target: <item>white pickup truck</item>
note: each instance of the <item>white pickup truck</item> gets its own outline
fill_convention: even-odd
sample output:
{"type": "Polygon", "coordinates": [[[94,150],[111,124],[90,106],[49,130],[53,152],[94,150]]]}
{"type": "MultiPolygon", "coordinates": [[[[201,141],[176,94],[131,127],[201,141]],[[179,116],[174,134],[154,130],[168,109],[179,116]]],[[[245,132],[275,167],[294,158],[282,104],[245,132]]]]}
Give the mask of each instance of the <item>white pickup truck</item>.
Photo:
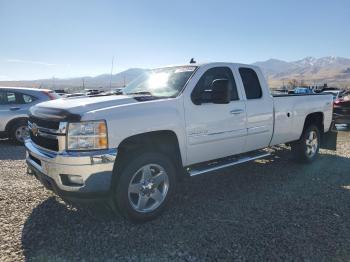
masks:
{"type": "Polygon", "coordinates": [[[163,210],[174,191],[178,178],[185,174],[192,176],[206,173],[267,156],[267,151],[262,149],[279,144],[289,144],[296,158],[303,162],[312,162],[317,155],[322,140],[330,130],[332,119],[332,95],[288,95],[272,96],[265,80],[259,68],[249,65],[229,63],[208,63],[199,65],[193,64],[160,68],[149,71],[132,82],[118,95],[63,99],[42,103],[32,107],[29,120],[30,138],[26,141],[28,173],[33,174],[47,187],[66,200],[73,201],[96,199],[106,200],[126,217],[134,221],[144,221],[154,218],[163,210]]]}

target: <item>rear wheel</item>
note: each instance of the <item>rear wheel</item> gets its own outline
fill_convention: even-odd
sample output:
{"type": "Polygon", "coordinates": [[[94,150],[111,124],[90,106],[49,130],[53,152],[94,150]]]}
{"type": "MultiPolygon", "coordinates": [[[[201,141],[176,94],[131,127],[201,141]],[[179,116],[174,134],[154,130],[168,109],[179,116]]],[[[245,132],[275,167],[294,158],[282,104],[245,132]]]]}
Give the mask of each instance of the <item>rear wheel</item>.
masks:
{"type": "Polygon", "coordinates": [[[308,127],[304,129],[303,133],[299,141],[297,141],[291,144],[291,148],[294,155],[295,159],[301,162],[308,163],[314,161],[318,154],[320,145],[320,132],[317,126],[315,125],[309,125],[308,127]]]}
{"type": "Polygon", "coordinates": [[[156,218],[164,209],[175,188],[175,168],[171,160],[165,155],[158,153],[145,152],[140,154],[135,158],[131,158],[125,159],[126,163],[120,173],[115,174],[118,178],[114,193],[114,202],[123,216],[135,222],[144,222],[156,218]]]}
{"type": "Polygon", "coordinates": [[[28,126],[27,121],[23,119],[24,120],[20,120],[14,123],[10,129],[10,139],[15,142],[20,144],[24,143],[25,139],[29,138],[29,130],[28,126]]]}

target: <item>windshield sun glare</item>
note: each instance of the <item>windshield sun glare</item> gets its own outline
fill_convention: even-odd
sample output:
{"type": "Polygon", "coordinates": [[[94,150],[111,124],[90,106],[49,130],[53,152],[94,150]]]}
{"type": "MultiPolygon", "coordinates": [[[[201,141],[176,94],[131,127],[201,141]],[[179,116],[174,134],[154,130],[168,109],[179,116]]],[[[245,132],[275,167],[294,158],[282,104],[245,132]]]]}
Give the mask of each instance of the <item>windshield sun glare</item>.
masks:
{"type": "Polygon", "coordinates": [[[145,95],[164,98],[165,97],[176,97],[182,90],[185,86],[187,82],[193,74],[197,66],[181,66],[179,67],[171,67],[156,69],[147,72],[143,74],[133,81],[128,85],[124,88],[123,93],[129,95],[145,95]]]}

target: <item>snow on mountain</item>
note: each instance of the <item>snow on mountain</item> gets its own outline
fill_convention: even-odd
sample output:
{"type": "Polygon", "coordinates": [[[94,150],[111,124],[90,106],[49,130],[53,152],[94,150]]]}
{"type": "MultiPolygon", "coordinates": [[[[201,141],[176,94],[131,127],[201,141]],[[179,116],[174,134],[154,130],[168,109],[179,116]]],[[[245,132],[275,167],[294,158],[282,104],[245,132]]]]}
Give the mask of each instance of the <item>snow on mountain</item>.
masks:
{"type": "Polygon", "coordinates": [[[262,69],[264,73],[269,79],[269,81],[276,83],[277,86],[282,82],[294,79],[308,81],[311,83],[324,83],[328,82],[336,85],[339,84],[343,86],[350,86],[350,78],[349,73],[350,63],[350,59],[341,57],[331,56],[317,58],[309,56],[300,60],[288,62],[282,60],[270,59],[266,61],[253,63],[262,69]]]}
{"type": "Polygon", "coordinates": [[[329,69],[345,69],[350,66],[350,59],[339,57],[331,56],[319,58],[312,57],[310,56],[300,60],[289,62],[284,61],[275,59],[270,59],[266,61],[253,63],[262,68],[264,72],[270,75],[281,74],[281,73],[288,74],[296,72],[306,72],[311,71],[315,72],[315,69],[320,69],[324,70],[329,69]]]}

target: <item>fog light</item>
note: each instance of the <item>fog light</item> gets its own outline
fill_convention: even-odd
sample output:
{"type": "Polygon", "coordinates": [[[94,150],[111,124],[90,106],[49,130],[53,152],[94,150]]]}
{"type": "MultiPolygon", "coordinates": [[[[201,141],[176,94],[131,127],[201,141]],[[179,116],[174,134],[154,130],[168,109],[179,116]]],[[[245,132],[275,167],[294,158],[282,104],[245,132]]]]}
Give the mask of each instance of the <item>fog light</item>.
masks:
{"type": "Polygon", "coordinates": [[[84,181],[82,177],[78,175],[75,175],[61,174],[61,180],[63,185],[68,186],[82,186],[84,185],[84,181]]]}
{"type": "Polygon", "coordinates": [[[68,175],[68,180],[72,183],[76,184],[80,184],[83,185],[84,183],[84,182],[81,176],[77,175],[68,175]]]}

